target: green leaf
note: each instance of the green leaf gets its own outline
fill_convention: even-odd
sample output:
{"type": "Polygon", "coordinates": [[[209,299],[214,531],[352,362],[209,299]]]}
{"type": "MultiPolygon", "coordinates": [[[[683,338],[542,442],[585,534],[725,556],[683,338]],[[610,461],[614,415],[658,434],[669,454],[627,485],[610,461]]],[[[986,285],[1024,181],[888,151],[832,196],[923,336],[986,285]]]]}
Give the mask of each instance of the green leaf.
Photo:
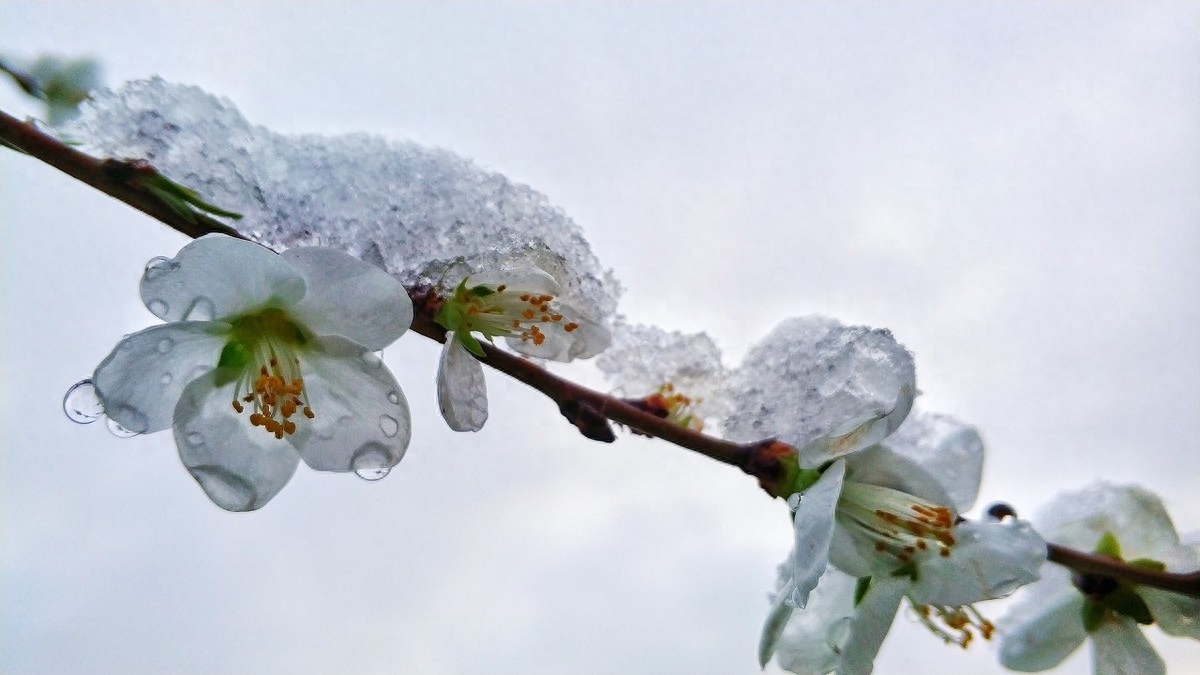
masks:
{"type": "Polygon", "coordinates": [[[1100,602],[1106,607],[1122,615],[1132,618],[1140,624],[1149,625],[1153,623],[1153,617],[1146,603],[1130,585],[1122,584],[1115,590],[1104,597],[1100,602]]]}
{"type": "Polygon", "coordinates": [[[1165,563],[1155,560],[1142,558],[1127,562],[1127,564],[1133,567],[1145,570],[1157,572],[1163,572],[1167,569],[1165,563]]]}
{"type": "Polygon", "coordinates": [[[1119,543],[1112,532],[1105,532],[1097,544],[1094,553],[1118,559],[1121,559],[1121,551],[1119,543]]]}
{"type": "Polygon", "coordinates": [[[1102,605],[1089,599],[1085,599],[1081,609],[1081,619],[1086,632],[1093,633],[1101,627],[1104,619],[1105,607],[1102,605]]]}
{"type": "Polygon", "coordinates": [[[854,606],[856,607],[860,604],[867,594],[871,585],[872,577],[858,578],[854,594],[854,606]]]}

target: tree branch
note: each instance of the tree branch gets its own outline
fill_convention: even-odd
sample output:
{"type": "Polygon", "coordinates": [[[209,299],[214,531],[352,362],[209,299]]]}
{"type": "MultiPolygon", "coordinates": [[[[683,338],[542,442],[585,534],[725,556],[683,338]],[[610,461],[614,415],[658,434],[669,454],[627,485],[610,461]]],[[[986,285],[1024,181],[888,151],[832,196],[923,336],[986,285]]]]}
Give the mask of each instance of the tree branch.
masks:
{"type": "MultiPolygon", "coordinates": [[[[482,362],[547,395],[587,435],[593,438],[573,416],[583,410],[738,468],[755,477],[769,493],[782,468],[776,457],[786,445],[772,440],[746,444],[733,443],[684,428],[616,398],[573,383],[555,375],[531,361],[484,343],[482,362]]],[[[181,213],[145,186],[143,178],[158,175],[152,167],[139,160],[101,160],[81,152],[33,126],[0,111],[0,141],[41,161],[193,238],[216,232],[245,239],[237,230],[202,213],[181,213]]],[[[1181,575],[1136,568],[1121,562],[1048,543],[1046,559],[1079,572],[1098,574],[1200,598],[1200,571],[1181,575]]],[[[428,289],[409,289],[416,310],[411,330],[440,343],[445,341],[445,330],[433,321],[430,306],[438,300],[428,289]]]]}

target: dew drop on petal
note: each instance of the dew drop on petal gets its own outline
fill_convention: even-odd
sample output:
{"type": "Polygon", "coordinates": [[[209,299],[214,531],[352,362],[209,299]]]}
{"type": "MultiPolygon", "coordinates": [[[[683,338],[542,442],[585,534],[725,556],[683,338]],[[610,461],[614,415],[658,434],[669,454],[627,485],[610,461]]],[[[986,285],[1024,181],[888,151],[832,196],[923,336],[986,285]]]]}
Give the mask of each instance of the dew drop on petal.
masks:
{"type": "Polygon", "coordinates": [[[113,435],[119,438],[130,438],[139,435],[139,432],[133,431],[124,427],[109,417],[106,421],[107,428],[113,435]]]}
{"type": "Polygon", "coordinates": [[[374,469],[355,470],[355,474],[360,478],[367,481],[372,482],[380,480],[388,475],[392,469],[389,468],[378,468],[374,469]]]}
{"type": "Polygon", "coordinates": [[[363,352],[361,357],[364,363],[373,367],[380,367],[383,362],[377,354],[372,352],[363,352]]]}
{"type": "Polygon", "coordinates": [[[183,320],[190,321],[212,321],[215,317],[216,312],[214,303],[209,297],[201,296],[196,299],[188,310],[183,316],[183,320]]]}
{"type": "Polygon", "coordinates": [[[390,438],[395,437],[399,430],[399,422],[394,417],[385,414],[380,416],[380,427],[385,436],[390,438]]]}
{"type": "Polygon", "coordinates": [[[173,375],[170,373],[164,373],[160,378],[160,383],[164,385],[169,385],[173,380],[173,375]]]}
{"type": "Polygon", "coordinates": [[[995,583],[991,584],[989,588],[985,589],[989,597],[1003,597],[1009,595],[1015,591],[1025,583],[1020,579],[1013,578],[998,581],[995,583]]]}
{"type": "Polygon", "coordinates": [[[797,509],[802,499],[802,495],[798,493],[788,496],[787,503],[789,507],[793,512],[797,509]]]}
{"type": "Polygon", "coordinates": [[[178,263],[173,262],[171,259],[163,256],[157,256],[148,261],[145,266],[144,273],[144,279],[148,281],[153,281],[158,279],[168,272],[178,268],[178,263]]]}
{"type": "Polygon", "coordinates": [[[397,392],[393,391],[388,393],[387,397],[390,402],[394,404],[400,404],[400,397],[397,392]]]}
{"type": "Polygon", "coordinates": [[[185,435],[185,441],[191,446],[196,447],[204,445],[205,439],[201,433],[197,432],[191,432],[185,435]]]}
{"type": "Polygon", "coordinates": [[[204,466],[189,467],[189,470],[213,501],[227,510],[240,511],[245,511],[253,508],[258,497],[257,493],[252,484],[245,479],[220,466],[204,466]]]}
{"type": "Polygon", "coordinates": [[[84,379],[71,386],[63,397],[63,408],[66,415],[71,421],[81,424],[90,424],[104,416],[104,408],[96,392],[92,379],[84,379]]]}
{"type": "Polygon", "coordinates": [[[169,307],[166,302],[160,299],[154,299],[147,302],[147,308],[157,316],[164,316],[168,311],[169,307]]]}
{"type": "Polygon", "coordinates": [[[156,349],[161,354],[165,354],[171,351],[174,345],[174,340],[170,338],[162,338],[157,344],[156,349]]]}

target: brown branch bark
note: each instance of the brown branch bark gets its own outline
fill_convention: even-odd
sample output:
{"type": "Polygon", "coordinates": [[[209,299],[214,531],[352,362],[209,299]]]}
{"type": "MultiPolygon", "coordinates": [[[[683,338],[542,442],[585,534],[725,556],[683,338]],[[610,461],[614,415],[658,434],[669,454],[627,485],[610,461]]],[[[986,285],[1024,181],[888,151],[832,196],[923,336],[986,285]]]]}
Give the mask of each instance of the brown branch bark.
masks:
{"type": "MultiPolygon", "coordinates": [[[[540,391],[562,409],[584,406],[600,416],[738,468],[756,477],[765,488],[777,477],[778,463],[772,459],[782,445],[771,440],[747,444],[732,443],[678,426],[619,399],[581,386],[555,375],[531,361],[484,343],[485,357],[480,361],[540,391]]],[[[216,232],[244,239],[234,228],[203,214],[185,217],[139,183],[137,177],[152,169],[141,162],[94,158],[65,144],[35,127],[0,111],[0,141],[37,159],[108,195],[126,203],[180,232],[193,238],[216,232]]],[[[1111,559],[1049,544],[1046,559],[1080,572],[1099,574],[1200,598],[1200,572],[1177,574],[1139,569],[1111,559]]],[[[426,291],[410,288],[416,310],[412,331],[438,342],[444,342],[445,331],[432,320],[432,314],[427,310],[429,298],[426,291]]]]}

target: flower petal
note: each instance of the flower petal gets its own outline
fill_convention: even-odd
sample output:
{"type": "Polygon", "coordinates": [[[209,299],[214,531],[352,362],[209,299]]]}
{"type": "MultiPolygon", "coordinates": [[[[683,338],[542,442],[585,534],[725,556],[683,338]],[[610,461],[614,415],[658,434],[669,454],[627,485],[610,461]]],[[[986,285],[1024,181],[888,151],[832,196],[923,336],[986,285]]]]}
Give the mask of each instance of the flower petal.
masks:
{"type": "Polygon", "coordinates": [[[513,350],[531,357],[547,359],[562,362],[569,362],[576,359],[587,359],[599,354],[610,346],[612,341],[610,332],[602,325],[584,317],[576,308],[559,302],[555,307],[564,317],[561,322],[541,322],[537,324],[543,332],[545,339],[540,345],[528,338],[514,337],[506,338],[506,342],[513,350]],[[565,330],[568,324],[572,325],[571,331],[565,330]]]}
{"type": "MultiPolygon", "coordinates": [[[[775,658],[781,667],[799,675],[823,675],[839,669],[855,615],[854,599],[856,579],[829,567],[810,596],[810,601],[805,609],[793,611],[781,635],[775,643],[775,658]]],[[[784,566],[790,566],[790,559],[784,566]]]]}
{"type": "Polygon", "coordinates": [[[317,339],[317,348],[301,355],[301,370],[310,407],[316,416],[304,426],[312,428],[309,437],[295,444],[306,464],[316,470],[342,472],[389,468],[401,461],[411,437],[411,419],[408,404],[398,383],[379,357],[356,343],[337,336],[325,336],[317,339]]]}
{"type": "Polygon", "coordinates": [[[176,405],[185,387],[203,373],[215,367],[224,344],[224,334],[229,328],[228,324],[213,322],[183,322],[154,326],[124,338],[96,368],[92,379],[107,415],[125,428],[138,433],[151,433],[171,427],[176,405]]]}
{"type": "Polygon", "coordinates": [[[466,280],[467,287],[471,288],[481,285],[496,287],[503,284],[512,292],[554,296],[556,298],[564,292],[561,286],[552,275],[538,268],[529,268],[514,272],[485,272],[469,276],[466,280]]]}
{"type": "Polygon", "coordinates": [[[1122,557],[1128,560],[1147,558],[1166,562],[1180,553],[1182,546],[1173,524],[1160,499],[1150,491],[1135,485],[1117,485],[1105,482],[1097,482],[1082,489],[1062,493],[1040,509],[1032,520],[1047,540],[1073,548],[1088,551],[1092,550],[1106,532],[1114,533],[1120,545],[1122,557]]]}
{"type": "Polygon", "coordinates": [[[853,453],[882,441],[894,432],[902,423],[912,408],[916,389],[905,384],[897,392],[894,406],[888,410],[876,410],[852,419],[832,429],[829,434],[815,438],[799,449],[802,466],[809,467],[816,466],[832,459],[853,453]]]}
{"type": "Polygon", "coordinates": [[[317,247],[301,247],[286,250],[281,256],[305,279],[307,291],[302,300],[288,309],[310,330],[319,335],[338,335],[373,350],[380,350],[392,343],[410,327],[413,316],[413,305],[402,284],[382,269],[334,249],[317,247]]]}
{"type": "Polygon", "coordinates": [[[857,605],[855,616],[851,624],[849,637],[842,649],[843,667],[839,669],[839,675],[869,675],[873,669],[873,663],[893,622],[900,603],[908,586],[907,580],[890,578],[873,578],[866,594],[857,605]]]}
{"type": "Polygon", "coordinates": [[[300,461],[293,444],[280,440],[249,424],[248,417],[234,413],[230,403],[234,397],[235,382],[230,381],[218,386],[216,382],[219,371],[211,371],[192,381],[183,391],[174,412],[174,434],[179,455],[184,465],[214,503],[228,511],[250,511],[262,507],[282,489],[291,478],[300,461]]]}
{"type": "Polygon", "coordinates": [[[794,589],[792,600],[797,607],[804,608],[810,593],[816,586],[829,561],[830,546],[835,524],[835,512],[846,471],[845,461],[837,461],[822,474],[819,480],[801,495],[794,514],[795,544],[793,555],[793,569],[794,589]]]}
{"type": "Polygon", "coordinates": [[[1036,581],[1046,557],[1046,544],[1026,521],[1012,519],[1001,522],[966,522],[954,527],[955,544],[947,557],[932,555],[922,560],[919,575],[910,592],[910,597],[915,603],[946,606],[960,606],[1008,595],[1019,587],[1036,581]]]}
{"type": "Polygon", "coordinates": [[[257,244],[224,235],[207,235],[185,245],[174,259],[147,267],[140,284],[141,298],[150,311],[165,321],[225,319],[273,302],[283,306],[298,302],[305,294],[305,279],[277,254],[257,244]]]}
{"type": "Polygon", "coordinates": [[[963,424],[950,416],[919,412],[909,415],[904,422],[883,444],[895,452],[915,462],[937,479],[949,495],[953,506],[960,512],[969,509],[976,499],[981,478],[984,450],[982,439],[974,428],[963,424]]]}
{"type": "Polygon", "coordinates": [[[794,580],[789,575],[783,586],[774,595],[767,619],[762,630],[758,651],[758,656],[760,668],[764,668],[775,652],[776,646],[795,609],[791,601],[791,597],[795,588],[794,580]]]}
{"type": "Polygon", "coordinates": [[[1068,570],[1047,565],[1042,580],[1023,589],[1020,599],[998,622],[1000,636],[999,659],[1006,668],[1023,672],[1042,671],[1056,666],[1079,647],[1087,637],[1081,616],[1084,599],[1070,583],[1068,570]]]}
{"type": "Polygon", "coordinates": [[[1178,637],[1185,637],[1200,640],[1200,599],[1149,587],[1139,587],[1137,592],[1148,605],[1156,625],[1167,634],[1178,637]]]}
{"type": "Polygon", "coordinates": [[[1126,616],[1115,620],[1106,621],[1096,632],[1091,635],[1093,670],[1093,675],[1165,675],[1166,671],[1165,663],[1152,647],[1136,622],[1126,616]]]}
{"type": "Polygon", "coordinates": [[[441,354],[436,382],[440,410],[449,427],[455,431],[479,431],[488,418],[488,405],[485,379],[482,367],[478,360],[468,352],[453,332],[448,332],[441,354]]]}

